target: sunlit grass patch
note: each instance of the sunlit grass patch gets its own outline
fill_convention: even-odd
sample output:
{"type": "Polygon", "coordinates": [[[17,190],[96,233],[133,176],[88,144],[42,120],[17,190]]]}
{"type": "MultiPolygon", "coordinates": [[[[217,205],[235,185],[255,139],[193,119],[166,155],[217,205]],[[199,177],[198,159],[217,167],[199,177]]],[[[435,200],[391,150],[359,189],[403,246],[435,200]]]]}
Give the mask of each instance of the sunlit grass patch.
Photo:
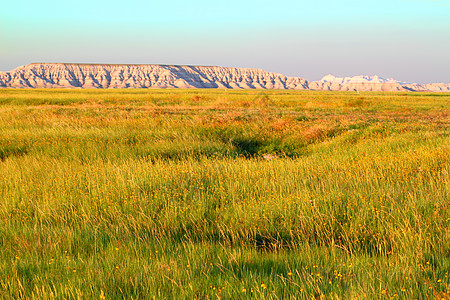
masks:
{"type": "Polygon", "coordinates": [[[449,147],[448,95],[391,93],[372,93],[295,91],[174,90],[13,90],[0,90],[0,99],[7,99],[0,107],[0,272],[0,298],[54,298],[273,299],[423,298],[446,298],[449,293],[450,247],[448,187],[449,147]]]}

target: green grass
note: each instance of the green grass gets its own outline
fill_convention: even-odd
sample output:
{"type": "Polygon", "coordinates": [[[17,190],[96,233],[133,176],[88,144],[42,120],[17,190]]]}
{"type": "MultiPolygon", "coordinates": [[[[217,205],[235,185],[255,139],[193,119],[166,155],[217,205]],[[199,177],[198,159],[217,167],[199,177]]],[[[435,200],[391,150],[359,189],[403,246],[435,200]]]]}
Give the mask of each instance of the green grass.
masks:
{"type": "Polygon", "coordinates": [[[383,299],[450,299],[449,127],[449,94],[320,92],[308,91],[166,90],[23,90],[1,89],[0,95],[0,298],[9,299],[218,299],[348,299],[352,298],[383,299]]]}

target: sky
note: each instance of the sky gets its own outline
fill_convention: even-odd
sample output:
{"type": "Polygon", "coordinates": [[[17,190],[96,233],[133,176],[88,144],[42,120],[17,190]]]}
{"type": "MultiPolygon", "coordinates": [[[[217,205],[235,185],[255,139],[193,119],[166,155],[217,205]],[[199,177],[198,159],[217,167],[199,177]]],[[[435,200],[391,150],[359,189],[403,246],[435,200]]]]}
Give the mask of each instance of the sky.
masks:
{"type": "Polygon", "coordinates": [[[315,81],[328,74],[339,76],[378,75],[408,82],[450,82],[450,0],[325,0],[321,1],[285,0],[229,0],[225,1],[201,0],[129,0],[125,1],[101,0],[54,1],[50,0],[4,0],[0,8],[0,71],[7,71],[32,62],[132,63],[145,64],[206,65],[258,68],[315,81]]]}

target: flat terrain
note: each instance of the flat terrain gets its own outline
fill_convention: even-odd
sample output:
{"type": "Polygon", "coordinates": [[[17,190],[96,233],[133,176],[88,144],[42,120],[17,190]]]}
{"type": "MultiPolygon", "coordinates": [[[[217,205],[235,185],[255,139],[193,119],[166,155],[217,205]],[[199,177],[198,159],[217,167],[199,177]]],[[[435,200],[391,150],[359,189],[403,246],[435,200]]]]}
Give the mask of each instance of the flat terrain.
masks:
{"type": "Polygon", "coordinates": [[[449,122],[450,94],[287,91],[185,90],[0,90],[0,298],[58,299],[322,299],[397,299],[450,299],[449,122]]]}

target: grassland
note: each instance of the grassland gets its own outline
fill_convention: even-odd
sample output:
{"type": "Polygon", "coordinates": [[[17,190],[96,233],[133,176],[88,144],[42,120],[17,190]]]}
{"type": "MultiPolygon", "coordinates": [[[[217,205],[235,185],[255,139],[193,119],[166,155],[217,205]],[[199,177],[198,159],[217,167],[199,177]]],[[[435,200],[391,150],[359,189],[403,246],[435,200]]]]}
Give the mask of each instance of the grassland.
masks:
{"type": "Polygon", "coordinates": [[[9,299],[302,299],[425,299],[450,299],[449,124],[450,94],[321,92],[307,91],[160,90],[3,90],[0,95],[0,298],[9,299]]]}

